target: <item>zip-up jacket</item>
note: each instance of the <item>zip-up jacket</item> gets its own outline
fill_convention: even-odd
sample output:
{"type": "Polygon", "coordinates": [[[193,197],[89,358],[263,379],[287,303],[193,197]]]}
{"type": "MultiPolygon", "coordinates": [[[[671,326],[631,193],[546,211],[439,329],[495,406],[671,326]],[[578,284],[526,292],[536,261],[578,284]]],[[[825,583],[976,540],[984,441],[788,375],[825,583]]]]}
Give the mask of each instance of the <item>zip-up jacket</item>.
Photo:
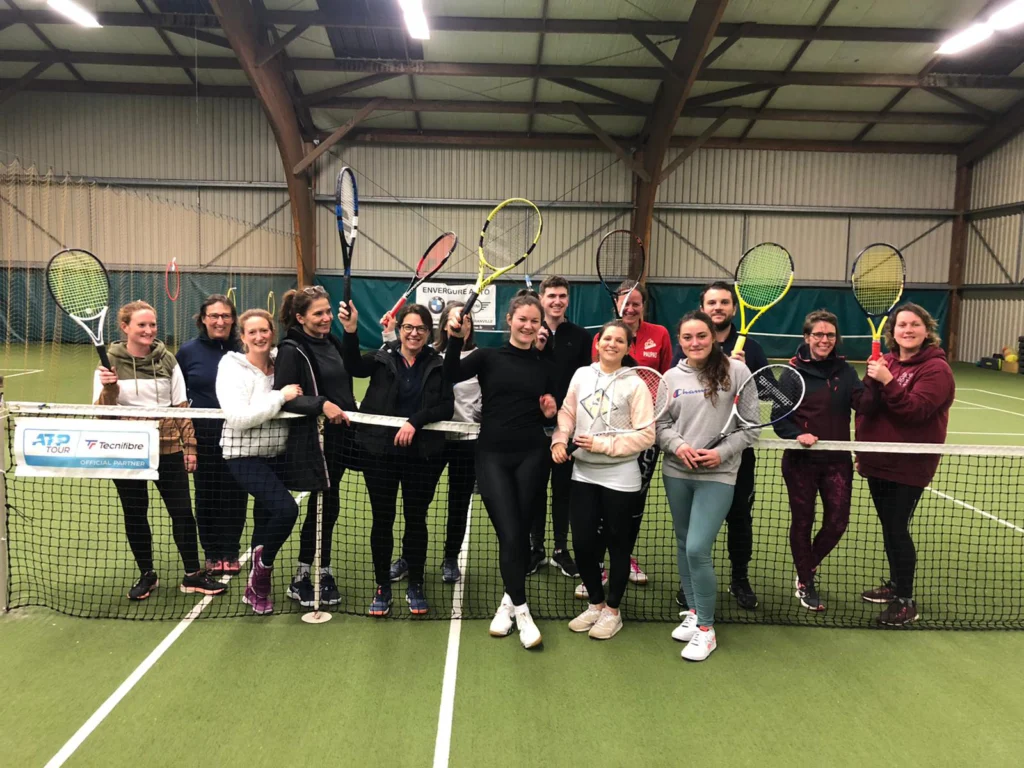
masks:
{"type": "MultiPolygon", "coordinates": [[[[271,457],[280,455],[285,451],[288,434],[286,421],[274,418],[281,410],[285,401],[282,392],[274,389],[274,374],[266,375],[243,355],[236,352],[229,352],[220,360],[216,382],[216,396],[223,405],[224,423],[220,444],[225,459],[248,457],[271,457]]],[[[290,456],[290,461],[300,460],[298,456],[290,456]]]]}
{"type": "MultiPolygon", "coordinates": [[[[216,384],[219,362],[230,352],[241,352],[241,344],[237,338],[233,336],[226,339],[211,339],[204,327],[199,332],[197,337],[184,343],[175,355],[185,381],[187,398],[192,408],[221,408],[216,393],[216,384]]],[[[222,419],[193,419],[193,425],[197,440],[203,446],[219,444],[223,423],[222,419]]]]}

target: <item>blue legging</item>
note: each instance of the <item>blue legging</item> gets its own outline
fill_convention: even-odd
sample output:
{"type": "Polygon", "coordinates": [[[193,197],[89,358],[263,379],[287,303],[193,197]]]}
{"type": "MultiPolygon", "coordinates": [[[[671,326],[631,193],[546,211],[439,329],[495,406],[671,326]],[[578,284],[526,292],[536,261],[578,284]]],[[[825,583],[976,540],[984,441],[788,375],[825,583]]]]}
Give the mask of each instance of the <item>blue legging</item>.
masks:
{"type": "Polygon", "coordinates": [[[708,480],[675,478],[665,475],[664,484],[672,516],[677,543],[677,558],[681,583],[688,605],[696,607],[698,620],[701,626],[713,626],[717,592],[717,580],[711,555],[712,547],[730,509],[734,491],[733,485],[708,480]]]}

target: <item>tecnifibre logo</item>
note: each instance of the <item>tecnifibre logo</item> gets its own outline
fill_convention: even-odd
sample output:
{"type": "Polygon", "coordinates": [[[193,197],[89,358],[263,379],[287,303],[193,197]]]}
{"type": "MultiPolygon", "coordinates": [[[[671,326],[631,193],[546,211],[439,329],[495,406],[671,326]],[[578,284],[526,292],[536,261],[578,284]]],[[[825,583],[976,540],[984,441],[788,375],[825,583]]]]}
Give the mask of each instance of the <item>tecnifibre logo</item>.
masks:
{"type": "Polygon", "coordinates": [[[86,447],[91,450],[95,449],[106,450],[141,450],[145,447],[142,443],[122,442],[109,442],[93,439],[86,439],[86,447]]]}

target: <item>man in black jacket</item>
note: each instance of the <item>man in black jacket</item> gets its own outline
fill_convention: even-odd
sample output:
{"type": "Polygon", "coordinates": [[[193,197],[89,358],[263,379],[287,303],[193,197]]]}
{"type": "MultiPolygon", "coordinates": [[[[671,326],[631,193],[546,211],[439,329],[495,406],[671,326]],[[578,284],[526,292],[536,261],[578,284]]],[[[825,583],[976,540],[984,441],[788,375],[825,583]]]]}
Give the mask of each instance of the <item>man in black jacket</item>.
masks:
{"type": "MultiPolygon", "coordinates": [[[[555,387],[551,393],[560,408],[576,369],[591,364],[591,335],[583,328],[569,321],[565,316],[569,303],[569,283],[563,276],[549,276],[540,284],[540,299],[544,312],[544,324],[549,335],[547,345],[551,352],[555,374],[555,387]]],[[[569,502],[571,489],[572,463],[556,464],[550,460],[551,506],[554,546],[551,560],[547,560],[544,545],[547,511],[547,483],[545,479],[535,505],[535,515],[531,533],[531,554],[528,573],[533,573],[546,562],[558,568],[568,577],[578,578],[579,572],[568,548],[569,516],[569,502]]]]}

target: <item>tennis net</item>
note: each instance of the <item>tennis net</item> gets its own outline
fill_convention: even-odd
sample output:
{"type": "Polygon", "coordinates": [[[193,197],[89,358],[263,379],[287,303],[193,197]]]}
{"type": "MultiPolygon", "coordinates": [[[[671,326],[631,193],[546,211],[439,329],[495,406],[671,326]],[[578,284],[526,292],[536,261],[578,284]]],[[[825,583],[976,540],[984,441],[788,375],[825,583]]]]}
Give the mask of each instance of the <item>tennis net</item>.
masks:
{"type": "MultiPolygon", "coordinates": [[[[155,564],[164,585],[144,601],[130,602],[125,595],[140,572],[127,542],[123,510],[112,480],[24,474],[24,430],[58,423],[33,419],[62,419],[65,428],[117,424],[134,430],[138,419],[211,418],[213,411],[9,403],[0,423],[5,431],[6,528],[9,546],[5,604],[11,608],[42,606],[74,616],[134,619],[179,619],[195,605],[196,597],[176,589],[183,570],[169,516],[153,483],[147,483],[155,564]]],[[[914,593],[922,628],[1024,628],[1024,447],[820,443],[811,450],[834,449],[886,453],[895,466],[908,454],[940,453],[940,469],[922,497],[911,524],[918,560],[914,593]]],[[[748,575],[760,602],[756,610],[743,610],[729,594],[728,524],[720,533],[713,554],[719,581],[718,621],[845,627],[873,627],[880,607],[862,601],[859,594],[889,576],[880,527],[865,479],[855,475],[849,525],[840,543],[819,568],[817,582],[826,611],[809,612],[794,595],[794,569],[789,540],[789,497],[780,469],[781,455],[795,444],[766,438],[757,445],[752,557],[748,575]]],[[[441,568],[449,514],[448,469],[440,475],[428,514],[424,588],[431,608],[426,618],[489,618],[502,597],[497,542],[479,496],[474,491],[466,508],[451,513],[468,515],[468,533],[457,545],[462,577],[456,585],[442,582],[441,568]]],[[[403,420],[352,414],[354,429],[343,429],[343,456],[348,468],[340,485],[340,517],[333,533],[331,566],[341,599],[331,610],[365,615],[376,587],[369,543],[373,513],[361,469],[380,462],[358,437],[371,427],[397,428],[403,420]]],[[[629,585],[621,608],[628,620],[678,621],[676,543],[659,467],[653,478],[635,554],[648,582],[629,585]]],[[[535,617],[567,619],[581,611],[584,603],[573,595],[580,581],[566,577],[555,567],[543,567],[527,581],[529,603],[535,617]]],[[[274,612],[308,611],[286,596],[296,567],[307,494],[295,492],[300,508],[298,522],[277,558],[273,581],[274,612]]],[[[241,599],[248,567],[244,565],[252,532],[251,499],[241,540],[242,573],[227,580],[228,592],[212,600],[202,617],[252,615],[241,599]]],[[[429,426],[452,440],[473,437],[475,425],[450,422],[429,426]]],[[[401,497],[395,522],[393,560],[402,555],[405,524],[401,497]]],[[[403,582],[394,584],[394,617],[409,617],[403,582]]],[[[430,485],[433,471],[423,468],[424,482],[430,485]]],[[[821,524],[820,502],[815,529],[821,524]]]]}

